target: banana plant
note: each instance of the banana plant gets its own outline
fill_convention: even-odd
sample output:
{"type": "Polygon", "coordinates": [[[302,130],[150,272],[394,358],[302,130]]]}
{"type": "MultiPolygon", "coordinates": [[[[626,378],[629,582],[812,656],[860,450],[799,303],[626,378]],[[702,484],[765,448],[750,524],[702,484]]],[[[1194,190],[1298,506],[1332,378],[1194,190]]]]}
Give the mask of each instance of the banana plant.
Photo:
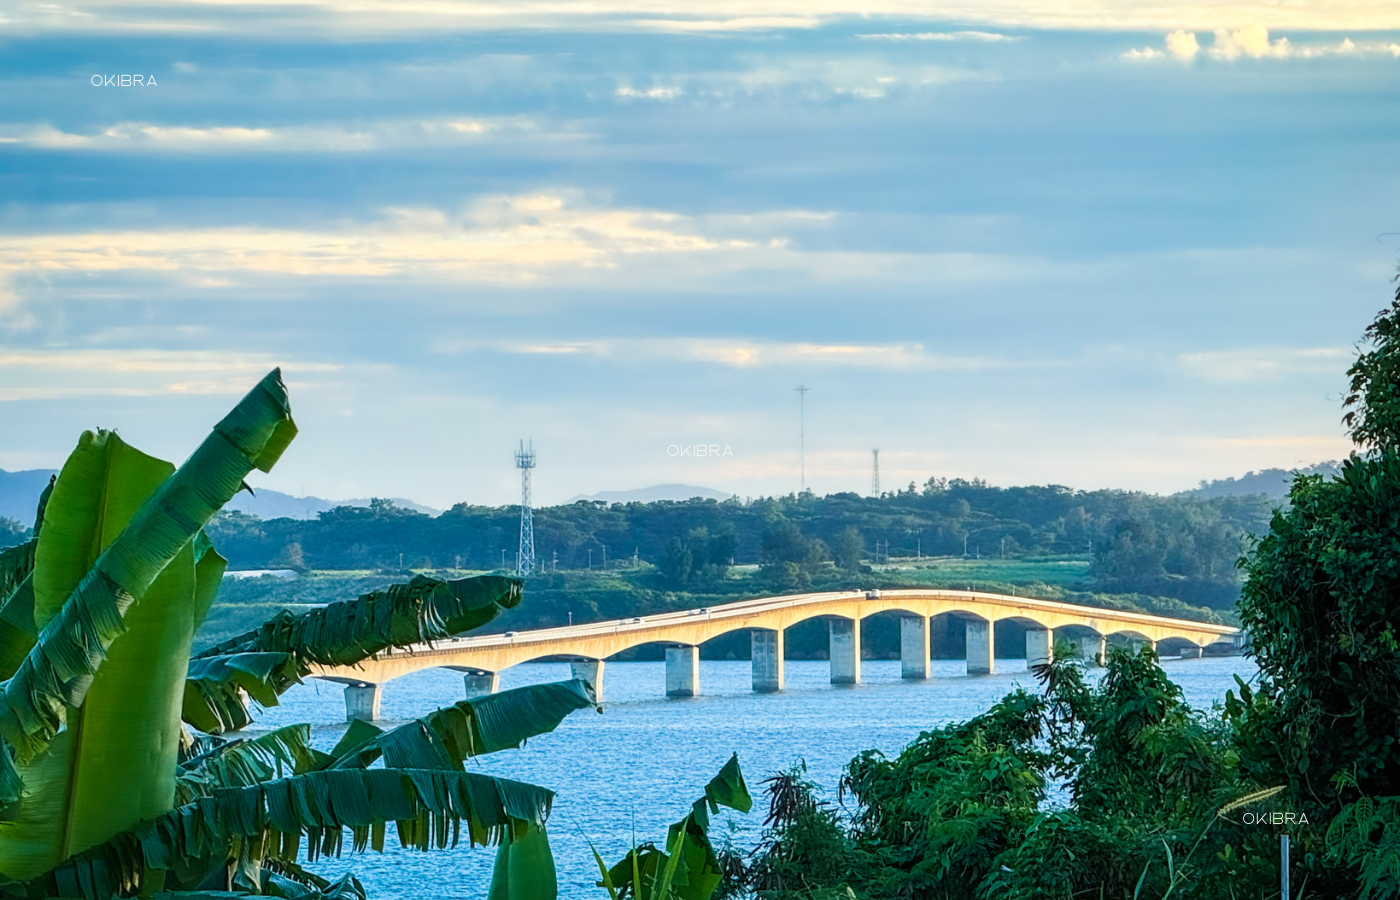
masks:
{"type": "MultiPolygon", "coordinates": [[[[425,577],[296,616],[285,612],[247,634],[194,655],[192,641],[215,596],[226,565],[202,530],[254,469],[268,472],[297,433],[279,371],[273,371],[247,394],[180,468],[141,453],[110,431],[86,432],[41,501],[32,541],[0,553],[0,863],[0,896],[104,899],[117,897],[222,898],[267,895],[323,900],[364,900],[363,887],[351,876],[330,883],[301,865],[327,854],[384,848],[390,821],[402,846],[423,850],[459,844],[500,844],[498,870],[508,873],[511,847],[549,854],[544,825],[554,794],[542,787],[465,771],[466,758],[507,748],[554,729],[571,711],[597,705],[587,684],[578,681],[539,685],[460,702],[389,731],[356,721],[329,754],[310,747],[307,727],[290,726],[250,739],[220,737],[251,722],[245,696],[267,707],[318,664],[355,665],[376,653],[477,628],[520,601],[520,581],[499,576],[445,582],[425,577]]],[[[512,886],[517,900],[553,900],[556,888],[534,868],[512,886]]]]}
{"type": "Polygon", "coordinates": [[[649,842],[635,847],[620,861],[609,868],[595,849],[593,854],[601,874],[599,885],[607,891],[611,900],[709,900],[721,883],[723,873],[708,835],[711,814],[722,805],[746,813],[752,808],[752,801],[735,754],[706,786],[703,795],[693,803],[689,813],[669,828],[664,850],[649,842]]]}

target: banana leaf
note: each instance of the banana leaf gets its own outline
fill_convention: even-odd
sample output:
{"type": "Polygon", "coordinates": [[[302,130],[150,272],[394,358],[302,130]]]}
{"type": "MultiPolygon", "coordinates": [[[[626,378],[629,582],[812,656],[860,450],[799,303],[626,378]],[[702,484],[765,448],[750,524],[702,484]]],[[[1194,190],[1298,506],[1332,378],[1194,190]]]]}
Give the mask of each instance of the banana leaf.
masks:
{"type": "Polygon", "coordinates": [[[301,774],[322,766],[330,758],[310,747],[310,727],[303,723],[277,729],[254,738],[243,740],[221,741],[209,749],[181,763],[177,776],[177,802],[182,805],[212,794],[217,788],[249,786],[293,774],[301,774]]]}
{"type": "MultiPolygon", "coordinates": [[[[194,551],[191,543],[204,524],[236,493],[253,467],[268,471],[296,433],[279,372],[273,371],[229,413],[178,471],[135,452],[109,432],[85,433],[49,496],[37,547],[33,582],[35,623],[41,628],[37,641],[0,694],[0,818],[15,821],[24,786],[17,763],[29,765],[67,724],[66,734],[79,734],[68,753],[80,750],[82,729],[68,722],[68,711],[82,706],[116,640],[131,625],[126,620],[159,578],[168,578],[160,590],[173,596],[167,608],[193,615],[218,586],[200,592],[195,567],[209,557],[208,574],[218,556],[194,551]],[[123,463],[134,474],[129,480],[109,477],[123,463]],[[183,553],[185,560],[165,574],[183,553]]],[[[146,658],[149,679],[163,676],[161,661],[177,659],[182,670],[188,649],[183,623],[156,609],[140,623],[144,638],[128,642],[134,655],[146,658]],[[169,642],[186,643],[183,652],[169,642]]],[[[157,722],[137,723],[155,731],[160,742],[176,747],[179,721],[172,730],[157,722]]],[[[113,698],[148,693],[111,679],[113,698]]],[[[156,806],[171,801],[154,795],[140,800],[156,806]]],[[[64,844],[81,843],[81,837],[68,837],[64,844]]],[[[173,797],[173,776],[166,791],[173,797]]]]}
{"type": "Polygon", "coordinates": [[[209,734],[242,728],[252,721],[243,694],[266,706],[277,705],[277,697],[308,674],[313,666],[353,666],[384,650],[439,640],[483,626],[503,610],[517,606],[521,596],[521,580],[504,576],[485,576],[449,581],[419,575],[404,583],[296,615],[284,610],[258,628],[201,651],[191,660],[183,710],[185,721],[209,734]]]}
{"type": "Polygon", "coordinates": [[[573,681],[532,685],[458,702],[384,733],[376,729],[358,744],[338,746],[331,768],[364,768],[383,756],[385,765],[394,768],[429,768],[460,769],[466,758],[522,745],[529,737],[553,731],[568,714],[597,704],[586,681],[573,681]]]}
{"type": "Polygon", "coordinates": [[[545,828],[530,826],[519,835],[507,835],[499,846],[487,900],[555,900],[558,892],[556,868],[545,828]]]}
{"type": "Polygon", "coordinates": [[[174,809],[71,858],[29,884],[30,895],[73,897],[96,900],[141,890],[153,873],[163,873],[167,885],[173,880],[179,888],[198,887],[211,870],[231,860],[297,860],[305,840],[306,859],[343,853],[345,830],[351,831],[350,851],[383,850],[387,822],[394,821],[401,847],[423,850],[455,846],[464,836],[469,843],[484,845],[544,824],[554,793],[534,785],[472,773],[437,770],[341,769],[315,772],[244,787],[217,789],[213,795],[174,809]]]}
{"type": "Polygon", "coordinates": [[[752,801],[735,754],[706,786],[703,796],[695,801],[687,815],[669,828],[665,851],[648,842],[635,847],[612,868],[606,868],[595,853],[604,876],[601,885],[615,898],[631,897],[635,900],[709,900],[722,881],[722,872],[708,835],[711,814],[724,805],[746,814],[752,807],[752,801]]]}

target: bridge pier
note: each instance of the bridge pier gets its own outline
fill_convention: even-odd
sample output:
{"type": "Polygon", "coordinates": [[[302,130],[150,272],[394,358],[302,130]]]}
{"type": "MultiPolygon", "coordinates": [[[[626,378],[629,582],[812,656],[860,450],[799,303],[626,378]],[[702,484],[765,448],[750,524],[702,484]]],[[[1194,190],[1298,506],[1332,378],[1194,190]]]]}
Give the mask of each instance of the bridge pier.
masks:
{"type": "Polygon", "coordinates": [[[902,678],[915,680],[928,679],[930,675],[930,630],[928,617],[920,616],[903,616],[900,621],[901,643],[901,670],[902,678]]]}
{"type": "Polygon", "coordinates": [[[1156,647],[1156,642],[1144,639],[1131,639],[1129,642],[1129,649],[1135,655],[1139,654],[1144,646],[1151,647],[1155,653],[1156,647]]]}
{"type": "Polygon", "coordinates": [[[1069,638],[1066,642],[1075,649],[1078,656],[1083,659],[1086,667],[1097,667],[1102,665],[1106,655],[1106,638],[1101,635],[1077,635],[1069,638]]]}
{"type": "Polygon", "coordinates": [[[843,684],[852,685],[860,683],[861,656],[860,629],[858,620],[842,618],[829,619],[829,639],[830,683],[835,684],[843,684]]]}
{"type": "Polygon", "coordinates": [[[994,670],[994,636],[991,622],[983,620],[967,620],[966,625],[966,655],[967,675],[983,674],[992,674],[994,670]]]}
{"type": "Polygon", "coordinates": [[[1025,633],[1027,667],[1049,663],[1053,657],[1053,632],[1047,629],[1030,629],[1025,633]]]}
{"type": "Polygon", "coordinates": [[[347,685],[344,691],[347,722],[359,719],[372,722],[379,718],[381,698],[381,684],[362,684],[360,685],[347,685]]]}
{"type": "Polygon", "coordinates": [[[1186,647],[1181,650],[1180,657],[1183,659],[1192,659],[1201,658],[1203,654],[1203,648],[1194,646],[1192,647],[1186,647]]]}
{"type": "Polygon", "coordinates": [[[666,648],[666,693],[668,697],[677,698],[699,696],[699,665],[698,646],[687,645],[666,648]]]}
{"type": "Polygon", "coordinates": [[[605,664],[603,660],[578,660],[570,662],[571,677],[588,683],[593,691],[595,701],[601,703],[603,699],[603,681],[605,664]]]}
{"type": "Polygon", "coordinates": [[[751,634],[752,687],[755,692],[775,692],[782,691],[784,687],[784,635],[782,630],[752,629],[751,634]]]}
{"type": "Polygon", "coordinates": [[[489,695],[495,693],[499,690],[499,674],[492,672],[468,672],[463,675],[467,699],[489,695]]]}

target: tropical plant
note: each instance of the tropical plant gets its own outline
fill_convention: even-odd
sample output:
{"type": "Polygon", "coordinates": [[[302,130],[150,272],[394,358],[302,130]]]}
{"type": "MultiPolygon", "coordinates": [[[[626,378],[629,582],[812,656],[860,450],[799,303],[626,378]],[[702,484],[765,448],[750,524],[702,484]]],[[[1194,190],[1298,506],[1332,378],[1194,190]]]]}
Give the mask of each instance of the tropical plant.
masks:
{"type": "Polygon", "coordinates": [[[509,747],[554,728],[569,712],[595,704],[583,682],[539,685],[463,701],[387,732],[357,720],[329,753],[310,747],[308,728],[295,725],[252,738],[217,737],[250,722],[245,696],[269,706],[316,665],[353,665],[382,650],[443,637],[484,624],[520,600],[520,582],[499,576],[446,582],[426,577],[299,615],[281,613],[262,627],[191,657],[192,639],[218,588],[225,564],[201,529],[257,469],[269,471],[296,434],[280,372],[274,371],[253,388],[179,469],[129,447],[114,431],[86,432],[41,502],[33,540],[0,553],[0,871],[7,896],[101,899],[126,895],[224,898],[254,894],[350,900],[364,895],[350,876],[331,883],[302,868],[297,859],[384,847],[390,822],[402,847],[499,843],[498,871],[506,874],[494,897],[553,898],[552,865],[513,866],[512,858],[549,856],[544,824],[553,794],[545,788],[464,771],[465,758],[509,747]]]}
{"type": "Polygon", "coordinates": [[[705,787],[704,795],[695,801],[686,816],[670,826],[663,850],[649,842],[633,847],[621,861],[608,868],[595,848],[593,853],[601,874],[600,886],[606,889],[612,900],[709,900],[720,886],[725,874],[709,837],[710,817],[721,805],[746,813],[751,809],[752,801],[739,766],[738,758],[735,754],[705,787]]]}

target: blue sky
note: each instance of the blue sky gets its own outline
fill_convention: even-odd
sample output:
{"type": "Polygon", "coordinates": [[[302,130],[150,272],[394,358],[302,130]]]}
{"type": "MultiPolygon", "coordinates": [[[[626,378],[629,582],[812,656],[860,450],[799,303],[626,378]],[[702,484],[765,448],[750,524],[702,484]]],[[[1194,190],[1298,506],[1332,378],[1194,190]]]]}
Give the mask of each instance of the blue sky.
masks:
{"type": "Polygon", "coordinates": [[[1150,5],[1144,2],[884,4],[632,0],[544,3],[339,1],[295,4],[147,3],[10,4],[0,19],[0,468],[58,466],[84,427],[114,427],[147,451],[178,460],[258,375],[283,365],[303,434],[264,486],[333,497],[394,494],[437,505],[510,502],[519,488],[510,453],[521,436],[535,440],[540,501],[679,480],[758,496],[798,487],[798,384],[807,384],[807,478],[817,492],[869,489],[869,448],[878,447],[886,487],[934,476],[1170,491],[1210,478],[1343,456],[1338,402],[1355,339],[1393,290],[1400,222],[1400,3],[1150,5]],[[730,457],[671,457],[666,448],[696,442],[730,447],[730,457]],[[122,73],[156,78],[156,87],[93,86],[122,73]]]}

